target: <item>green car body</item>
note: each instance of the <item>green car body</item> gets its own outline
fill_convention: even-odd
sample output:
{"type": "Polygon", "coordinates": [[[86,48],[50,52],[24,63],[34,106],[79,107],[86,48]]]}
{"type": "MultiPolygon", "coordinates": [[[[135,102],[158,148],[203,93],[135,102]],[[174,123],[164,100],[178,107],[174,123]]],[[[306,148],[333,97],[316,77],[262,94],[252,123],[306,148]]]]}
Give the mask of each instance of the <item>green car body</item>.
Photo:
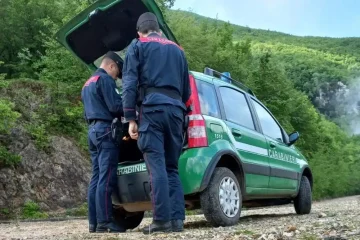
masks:
{"type": "MultiPolygon", "coordinates": [[[[206,130],[209,147],[186,149],[182,154],[179,161],[179,172],[185,196],[203,191],[206,187],[211,176],[212,172],[217,165],[228,166],[233,170],[238,172],[241,176],[240,181],[245,194],[249,200],[260,197],[270,198],[275,197],[296,197],[300,184],[301,176],[305,174],[309,179],[312,185],[312,176],[310,168],[304,156],[293,145],[289,146],[283,141],[279,141],[263,134],[260,123],[256,121],[257,129],[253,130],[227,119],[225,112],[222,117],[215,117],[203,114],[206,124],[206,130]],[[241,139],[236,135],[236,131],[241,134],[241,139]],[[277,145],[272,149],[271,144],[277,145]]],[[[271,112],[254,97],[236,86],[227,83],[218,78],[209,76],[198,72],[190,72],[194,77],[197,82],[203,82],[214,89],[214,97],[221,98],[220,93],[217,88],[229,88],[242,94],[248,98],[248,101],[257,101],[272,117],[271,112]]],[[[146,166],[144,162],[142,168],[131,172],[146,171],[146,166]]],[[[275,123],[279,124],[279,130],[286,134],[279,123],[273,118],[275,123]]],[[[258,119],[254,109],[252,109],[253,115],[253,119],[258,119]]],[[[123,167],[119,163],[119,174],[122,168],[129,168],[123,167]]]]}
{"type": "MultiPolygon", "coordinates": [[[[219,111],[219,117],[210,116],[203,114],[206,122],[206,130],[209,146],[201,149],[190,149],[184,152],[180,158],[179,165],[179,170],[184,189],[185,194],[191,194],[205,189],[208,183],[211,173],[216,165],[227,166],[240,174],[240,179],[244,192],[248,199],[260,197],[283,196],[293,197],[297,195],[300,179],[304,172],[312,179],[311,172],[307,162],[298,150],[293,146],[288,146],[285,142],[274,139],[263,134],[261,127],[266,127],[255,121],[256,130],[250,129],[231,119],[227,118],[225,110],[226,102],[222,101],[219,88],[228,88],[235,94],[239,94],[246,97],[249,103],[248,105],[251,109],[253,119],[258,119],[254,108],[251,104],[251,101],[256,101],[266,110],[265,106],[253,96],[233,85],[214,77],[210,77],[202,73],[192,72],[197,82],[204,82],[209,88],[213,88],[219,111]],[[272,149],[271,144],[277,145],[272,149]]],[[[285,132],[279,126],[279,130],[285,132]]]]}
{"type": "MultiPolygon", "coordinates": [[[[215,226],[227,226],[235,224],[239,219],[242,206],[250,207],[294,203],[296,212],[300,214],[310,213],[313,178],[310,167],[301,152],[293,145],[300,135],[296,132],[288,135],[268,109],[256,98],[252,92],[240,83],[211,69],[207,69],[204,73],[190,71],[190,77],[195,83],[192,87],[192,96],[199,105],[197,114],[204,125],[205,145],[189,146],[190,132],[188,131],[179,163],[179,173],[188,209],[202,209],[207,220],[215,226]]],[[[130,42],[136,37],[135,24],[138,16],[145,11],[151,11],[157,15],[163,35],[177,43],[176,39],[166,24],[160,11],[153,0],[146,1],[136,0],[99,0],[73,19],[60,30],[56,36],[58,41],[88,66],[92,70],[96,70],[96,62],[109,50],[124,51],[130,42]],[[107,26],[108,32],[104,32],[98,23],[122,17],[125,27],[121,28],[111,23],[107,26]],[[86,43],[83,38],[98,31],[105,33],[99,36],[94,35],[92,40],[86,43]],[[128,34],[118,34],[120,30],[127,33],[128,34]]],[[[117,173],[119,187],[113,195],[114,209],[121,209],[114,214],[119,218],[126,218],[130,224],[127,228],[134,228],[141,222],[144,211],[151,210],[150,188],[146,166],[143,160],[129,157],[133,152],[127,152],[126,159],[119,163],[117,173]]]]}

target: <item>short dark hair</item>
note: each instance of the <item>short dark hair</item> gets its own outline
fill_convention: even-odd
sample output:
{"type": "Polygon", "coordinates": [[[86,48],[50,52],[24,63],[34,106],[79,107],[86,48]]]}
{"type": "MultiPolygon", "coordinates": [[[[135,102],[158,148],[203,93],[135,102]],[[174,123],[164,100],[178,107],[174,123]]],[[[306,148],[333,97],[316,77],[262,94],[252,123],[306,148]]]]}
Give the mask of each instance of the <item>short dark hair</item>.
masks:
{"type": "Polygon", "coordinates": [[[147,34],[152,31],[158,32],[160,31],[159,24],[156,22],[151,20],[143,22],[141,25],[139,25],[137,30],[143,34],[147,34]]]}

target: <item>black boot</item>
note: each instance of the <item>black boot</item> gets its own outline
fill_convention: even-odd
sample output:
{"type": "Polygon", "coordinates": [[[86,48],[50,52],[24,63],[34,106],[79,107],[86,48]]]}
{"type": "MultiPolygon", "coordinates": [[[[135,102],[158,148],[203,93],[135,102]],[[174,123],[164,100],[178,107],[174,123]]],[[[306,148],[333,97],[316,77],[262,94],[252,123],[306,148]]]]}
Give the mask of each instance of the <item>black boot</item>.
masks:
{"type": "Polygon", "coordinates": [[[169,221],[163,222],[165,221],[153,221],[152,223],[144,228],[143,229],[143,233],[146,234],[150,234],[156,232],[171,232],[172,228],[171,222],[169,221]]]}
{"type": "Polygon", "coordinates": [[[123,227],[118,225],[113,222],[110,222],[106,223],[98,223],[96,230],[97,233],[111,232],[112,233],[122,233],[126,231],[127,230],[123,227]]]}
{"type": "Polygon", "coordinates": [[[173,220],[171,221],[172,227],[172,231],[175,232],[181,232],[183,231],[184,225],[183,220],[173,220]]]}
{"type": "Polygon", "coordinates": [[[96,232],[96,223],[95,225],[93,224],[89,224],[89,232],[92,233],[96,232]]]}

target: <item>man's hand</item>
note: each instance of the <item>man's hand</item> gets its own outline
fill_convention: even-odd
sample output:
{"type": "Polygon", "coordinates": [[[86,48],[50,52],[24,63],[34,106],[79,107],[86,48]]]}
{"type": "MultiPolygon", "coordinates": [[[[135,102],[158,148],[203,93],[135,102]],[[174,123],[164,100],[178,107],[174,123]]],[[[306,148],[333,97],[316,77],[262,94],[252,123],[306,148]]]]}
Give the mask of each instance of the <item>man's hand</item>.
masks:
{"type": "Polygon", "coordinates": [[[129,121],[129,128],[128,132],[131,138],[135,140],[137,140],[138,136],[138,128],[137,124],[134,120],[130,120],[132,121],[129,121]]]}

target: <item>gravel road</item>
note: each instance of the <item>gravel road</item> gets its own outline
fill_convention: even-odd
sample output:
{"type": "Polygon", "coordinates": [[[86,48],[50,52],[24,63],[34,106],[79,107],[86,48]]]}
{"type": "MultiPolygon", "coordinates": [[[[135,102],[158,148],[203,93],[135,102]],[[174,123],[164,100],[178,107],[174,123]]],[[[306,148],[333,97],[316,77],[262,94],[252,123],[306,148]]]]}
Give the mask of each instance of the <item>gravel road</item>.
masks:
{"type": "MultiPolygon", "coordinates": [[[[302,216],[296,215],[292,205],[248,210],[243,210],[241,219],[238,225],[232,227],[222,228],[213,228],[207,224],[202,215],[192,216],[187,216],[184,233],[170,234],[154,234],[150,236],[143,235],[138,229],[122,234],[88,234],[87,220],[75,220],[52,222],[27,222],[0,224],[0,239],[86,239],[118,240],[123,239],[135,239],[139,240],[152,239],[221,239],[225,240],[240,239],[258,239],[262,240],[287,239],[304,239],[308,240],[319,239],[360,239],[360,196],[349,197],[318,202],[314,202],[311,214],[302,216]]],[[[150,222],[150,219],[144,219],[140,227],[150,222]]]]}

